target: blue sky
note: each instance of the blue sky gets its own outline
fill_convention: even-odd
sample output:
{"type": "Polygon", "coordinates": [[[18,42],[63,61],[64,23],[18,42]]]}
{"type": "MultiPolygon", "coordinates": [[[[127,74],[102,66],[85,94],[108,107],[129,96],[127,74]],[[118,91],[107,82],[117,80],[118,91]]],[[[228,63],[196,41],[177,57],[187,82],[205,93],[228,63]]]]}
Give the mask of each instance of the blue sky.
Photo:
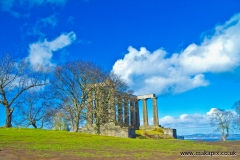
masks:
{"type": "MultiPolygon", "coordinates": [[[[236,100],[240,99],[238,92],[240,87],[240,0],[223,0],[199,1],[185,0],[181,1],[173,0],[113,0],[8,0],[0,0],[0,54],[10,53],[15,59],[28,58],[31,63],[40,62],[47,66],[56,66],[75,59],[89,60],[101,65],[107,70],[112,70],[121,75],[135,92],[136,95],[155,93],[158,97],[159,123],[165,127],[176,128],[179,135],[197,133],[213,133],[206,115],[211,114],[211,108],[221,108],[229,111],[236,100]]],[[[4,124],[5,118],[5,112],[2,106],[0,110],[0,124],[4,124]]],[[[152,116],[150,100],[148,100],[150,124],[152,116]]]]}

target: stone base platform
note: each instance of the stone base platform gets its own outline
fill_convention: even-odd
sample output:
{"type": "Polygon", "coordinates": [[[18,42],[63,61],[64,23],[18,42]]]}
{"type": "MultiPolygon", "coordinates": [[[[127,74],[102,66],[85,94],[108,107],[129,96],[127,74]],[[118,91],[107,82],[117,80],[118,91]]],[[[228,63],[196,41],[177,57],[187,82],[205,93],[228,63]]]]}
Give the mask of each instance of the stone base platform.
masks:
{"type": "Polygon", "coordinates": [[[140,126],[139,129],[142,130],[153,130],[157,128],[161,128],[164,132],[164,134],[165,134],[176,139],[177,137],[176,129],[166,128],[161,127],[161,125],[157,126],[140,126]]]}
{"type": "MultiPolygon", "coordinates": [[[[116,137],[131,138],[136,138],[135,129],[134,127],[122,127],[117,125],[116,126],[114,122],[110,122],[105,124],[100,127],[100,135],[112,136],[116,137]]],[[[90,125],[87,125],[81,128],[79,128],[79,132],[87,133],[92,134],[96,134],[96,125],[94,124],[90,125]]]]}

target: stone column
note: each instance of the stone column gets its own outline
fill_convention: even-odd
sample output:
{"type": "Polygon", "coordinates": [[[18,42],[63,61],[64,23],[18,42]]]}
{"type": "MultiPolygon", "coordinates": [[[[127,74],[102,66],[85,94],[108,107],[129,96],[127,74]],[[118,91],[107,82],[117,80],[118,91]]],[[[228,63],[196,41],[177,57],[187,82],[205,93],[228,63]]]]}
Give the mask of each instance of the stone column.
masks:
{"type": "Polygon", "coordinates": [[[159,127],[158,111],[157,106],[157,97],[153,97],[155,98],[152,98],[153,104],[153,116],[154,126],[159,127]]]}
{"type": "Polygon", "coordinates": [[[143,126],[148,126],[148,116],[147,109],[147,105],[146,100],[148,99],[142,99],[143,105],[143,126]]]}
{"type": "Polygon", "coordinates": [[[92,116],[93,112],[92,114],[93,105],[93,101],[91,93],[88,94],[87,105],[87,125],[92,125],[93,121],[93,114],[92,116]]]}
{"type": "Polygon", "coordinates": [[[135,114],[135,110],[134,105],[132,100],[130,100],[130,126],[135,126],[136,124],[135,114]]]}
{"type": "Polygon", "coordinates": [[[116,118],[115,102],[115,99],[113,94],[111,95],[109,96],[111,96],[108,104],[109,106],[109,110],[110,120],[111,122],[115,122],[116,118]]]}
{"type": "Polygon", "coordinates": [[[139,111],[138,100],[136,100],[135,103],[135,121],[136,119],[135,128],[138,129],[139,129],[140,124],[140,120],[139,111]]]}
{"type": "Polygon", "coordinates": [[[114,113],[115,117],[114,122],[117,122],[117,108],[118,104],[117,99],[118,98],[114,97],[114,113]]]}
{"type": "Polygon", "coordinates": [[[93,124],[95,124],[96,111],[95,110],[96,106],[98,106],[98,103],[96,95],[97,96],[96,90],[95,92],[93,92],[92,104],[93,114],[92,113],[93,120],[93,124]]]}
{"type": "Polygon", "coordinates": [[[124,98],[124,124],[125,126],[129,126],[129,108],[128,99],[126,98],[124,98]]]}
{"type": "Polygon", "coordinates": [[[122,111],[122,98],[120,97],[118,97],[118,122],[121,126],[122,124],[123,119],[122,114],[123,114],[122,111]]]}
{"type": "Polygon", "coordinates": [[[110,111],[111,113],[110,108],[110,106],[108,102],[110,101],[107,102],[106,99],[107,99],[106,95],[102,92],[101,91],[100,89],[99,94],[99,98],[97,98],[98,104],[98,108],[101,107],[104,111],[108,118],[104,119],[104,122],[107,122],[110,118],[109,119],[110,116],[110,111]]]}

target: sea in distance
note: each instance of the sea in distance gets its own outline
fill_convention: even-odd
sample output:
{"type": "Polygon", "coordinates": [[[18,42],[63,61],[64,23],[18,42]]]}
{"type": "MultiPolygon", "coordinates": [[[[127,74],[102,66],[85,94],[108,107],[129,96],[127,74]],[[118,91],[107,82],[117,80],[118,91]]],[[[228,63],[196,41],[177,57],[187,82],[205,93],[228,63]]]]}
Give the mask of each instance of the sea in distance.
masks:
{"type": "MultiPolygon", "coordinates": [[[[184,136],[184,140],[188,140],[197,141],[209,142],[222,141],[222,138],[220,134],[195,134],[191,135],[188,135],[178,136],[178,139],[183,139],[184,136]]],[[[230,134],[227,138],[228,141],[240,141],[240,134],[230,134]]]]}

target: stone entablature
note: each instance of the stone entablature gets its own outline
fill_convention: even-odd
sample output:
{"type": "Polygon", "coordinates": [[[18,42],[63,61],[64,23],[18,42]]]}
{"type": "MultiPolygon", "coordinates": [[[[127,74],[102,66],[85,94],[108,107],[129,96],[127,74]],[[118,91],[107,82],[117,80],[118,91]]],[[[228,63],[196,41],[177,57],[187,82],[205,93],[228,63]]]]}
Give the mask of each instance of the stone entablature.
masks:
{"type": "Polygon", "coordinates": [[[137,95],[137,99],[145,99],[154,98],[155,96],[155,94],[147,94],[138,96],[137,95]]]}

